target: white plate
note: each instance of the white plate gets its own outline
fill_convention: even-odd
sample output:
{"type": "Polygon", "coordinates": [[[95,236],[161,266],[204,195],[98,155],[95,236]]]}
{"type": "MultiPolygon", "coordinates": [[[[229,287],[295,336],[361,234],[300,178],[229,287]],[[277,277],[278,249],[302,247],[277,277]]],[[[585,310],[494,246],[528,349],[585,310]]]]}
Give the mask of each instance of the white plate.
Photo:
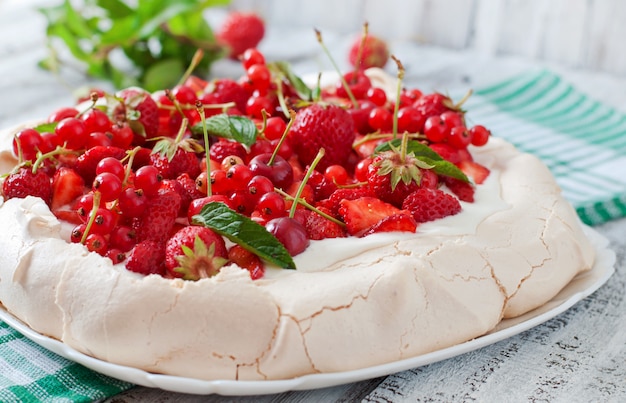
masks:
{"type": "Polygon", "coordinates": [[[576,303],[594,292],[608,280],[614,272],[615,253],[608,248],[608,241],[594,230],[585,228],[597,251],[597,259],[593,269],[578,276],[553,299],[545,305],[518,318],[503,320],[492,332],[467,342],[430,353],[407,359],[357,370],[334,373],[313,374],[287,380],[249,381],[218,380],[208,381],[167,375],[153,374],[134,368],[113,364],[85,355],[58,341],[37,333],[3,309],[0,309],[0,319],[39,345],[57,354],[103,374],[131,383],[175,392],[197,394],[248,395],[279,393],[287,391],[313,389],[334,386],[382,376],[426,365],[475,350],[505,339],[543,323],[570,308],[576,303]]]}

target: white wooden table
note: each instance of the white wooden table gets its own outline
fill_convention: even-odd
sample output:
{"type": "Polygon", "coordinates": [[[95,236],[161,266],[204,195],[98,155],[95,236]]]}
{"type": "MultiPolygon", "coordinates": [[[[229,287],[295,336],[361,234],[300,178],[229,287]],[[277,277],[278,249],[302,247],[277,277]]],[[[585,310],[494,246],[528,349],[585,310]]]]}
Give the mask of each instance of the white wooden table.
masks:
{"type": "MultiPolygon", "coordinates": [[[[595,228],[610,239],[612,247],[617,253],[616,273],[601,289],[566,312],[542,325],[485,348],[437,363],[381,378],[319,390],[250,397],[193,396],[138,387],[107,400],[115,403],[143,401],[165,402],[226,401],[366,401],[377,402],[400,401],[484,401],[488,402],[517,401],[578,402],[602,401],[626,402],[626,219],[620,219],[595,228]]],[[[46,116],[51,110],[73,103],[72,90],[89,82],[79,74],[63,75],[65,83],[36,67],[36,63],[45,53],[43,38],[44,20],[29,8],[9,0],[9,4],[0,3],[0,127],[46,116]]],[[[527,68],[530,64],[525,60],[484,57],[470,51],[464,52],[422,47],[413,44],[395,43],[395,50],[408,67],[407,86],[418,85],[426,90],[473,86],[527,68]]],[[[558,65],[549,65],[582,91],[626,112],[626,79],[590,72],[570,70],[558,65]]],[[[315,47],[299,43],[293,64],[300,73],[329,68],[315,47]]],[[[269,31],[268,42],[262,46],[268,55],[290,56],[289,47],[273,47],[269,41],[278,36],[285,38],[284,32],[269,31]]],[[[328,36],[332,50],[338,54],[345,50],[345,37],[332,34],[328,36]]],[[[232,64],[220,63],[214,70],[215,74],[240,74],[232,64]]],[[[301,41],[309,33],[297,30],[288,37],[301,41]]]]}

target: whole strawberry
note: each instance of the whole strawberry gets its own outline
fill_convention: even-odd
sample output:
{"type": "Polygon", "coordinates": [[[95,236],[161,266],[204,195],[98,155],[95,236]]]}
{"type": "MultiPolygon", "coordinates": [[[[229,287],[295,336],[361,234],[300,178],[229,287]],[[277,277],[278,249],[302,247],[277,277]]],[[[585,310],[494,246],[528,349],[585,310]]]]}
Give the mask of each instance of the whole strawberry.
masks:
{"type": "Polygon", "coordinates": [[[315,103],[297,112],[292,126],[289,132],[289,136],[295,153],[303,166],[309,165],[315,158],[321,148],[325,148],[325,154],[316,167],[318,171],[323,172],[329,165],[345,165],[352,150],[352,145],[356,136],[353,120],[345,109],[335,105],[323,105],[315,103]]]}
{"type": "Polygon", "coordinates": [[[153,197],[149,200],[147,205],[141,216],[133,222],[133,228],[136,232],[138,242],[148,240],[158,242],[165,242],[168,238],[175,224],[175,221],[178,216],[181,200],[180,195],[175,191],[167,189],[162,189],[153,197]]]}
{"type": "Polygon", "coordinates": [[[124,102],[117,106],[113,112],[113,120],[120,122],[127,122],[137,137],[147,139],[153,138],[157,136],[159,127],[159,113],[158,106],[149,93],[143,90],[136,88],[129,88],[121,91],[117,94],[124,102]]]}
{"type": "Polygon", "coordinates": [[[263,38],[265,33],[265,26],[264,22],[257,14],[249,12],[232,12],[227,17],[217,34],[218,39],[229,48],[229,56],[233,59],[238,59],[242,53],[246,50],[257,46],[263,38]]]}
{"type": "Polygon", "coordinates": [[[52,197],[52,189],[51,178],[42,170],[33,171],[31,166],[19,168],[16,172],[10,174],[5,180],[2,187],[4,199],[19,198],[24,198],[29,195],[41,198],[46,204],[50,205],[52,197]]]}
{"type": "Polygon", "coordinates": [[[388,46],[385,41],[378,37],[368,34],[365,38],[361,37],[355,39],[350,48],[348,58],[351,65],[360,69],[365,69],[373,67],[383,68],[389,59],[390,54],[388,46]]]}
{"type": "Polygon", "coordinates": [[[461,206],[457,198],[439,189],[425,188],[420,188],[408,196],[404,201],[402,205],[403,209],[410,211],[416,221],[420,223],[431,221],[459,213],[461,210],[461,206]]]}
{"type": "Polygon", "coordinates": [[[228,253],[223,238],[208,228],[200,226],[185,226],[176,232],[166,243],[165,259],[166,267],[169,273],[176,277],[180,277],[187,280],[197,280],[210,277],[218,273],[220,268],[227,262],[228,253]]]}
{"type": "Polygon", "coordinates": [[[198,176],[200,172],[200,163],[198,158],[195,153],[178,147],[171,157],[166,154],[168,153],[153,152],[151,155],[151,163],[157,168],[164,179],[174,179],[183,174],[183,173],[187,173],[192,177],[198,176]]]}

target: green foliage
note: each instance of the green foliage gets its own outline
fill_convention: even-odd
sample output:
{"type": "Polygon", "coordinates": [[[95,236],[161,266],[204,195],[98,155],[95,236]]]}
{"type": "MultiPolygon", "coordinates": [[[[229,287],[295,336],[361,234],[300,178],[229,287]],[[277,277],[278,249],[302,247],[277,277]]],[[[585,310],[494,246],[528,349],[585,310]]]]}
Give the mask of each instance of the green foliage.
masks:
{"type": "Polygon", "coordinates": [[[39,63],[44,68],[55,71],[63,64],[59,57],[62,45],[83,66],[85,73],[96,78],[111,81],[116,89],[136,85],[151,91],[174,86],[183,75],[195,52],[200,48],[205,55],[194,71],[198,74],[207,74],[212,63],[226,54],[225,48],[218,44],[211,28],[203,16],[203,11],[209,7],[228,5],[229,0],[138,0],[131,5],[122,0],[85,0],[80,8],[73,6],[70,0],[64,0],[62,4],[40,9],[47,20],[47,31],[49,55],[39,63]]]}

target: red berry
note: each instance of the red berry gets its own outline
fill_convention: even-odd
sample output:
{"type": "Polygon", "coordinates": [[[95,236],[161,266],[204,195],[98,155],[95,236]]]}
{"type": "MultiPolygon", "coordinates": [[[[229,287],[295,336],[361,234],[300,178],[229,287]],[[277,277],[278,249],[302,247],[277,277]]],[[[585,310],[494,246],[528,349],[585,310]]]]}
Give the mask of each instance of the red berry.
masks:
{"type": "Polygon", "coordinates": [[[440,116],[432,116],[427,118],[424,124],[424,133],[428,140],[433,143],[439,143],[445,140],[448,134],[449,130],[447,125],[440,116]]]}
{"type": "Polygon", "coordinates": [[[468,131],[465,127],[461,126],[458,126],[451,128],[448,134],[447,138],[447,142],[452,146],[458,149],[465,149],[469,145],[471,141],[471,137],[468,131]]]}
{"type": "Polygon", "coordinates": [[[305,227],[293,218],[287,217],[280,217],[269,220],[265,225],[266,229],[278,239],[285,247],[292,257],[304,251],[309,244],[309,241],[305,227]]]}
{"type": "Polygon", "coordinates": [[[423,187],[410,194],[405,200],[402,205],[403,209],[410,211],[416,221],[420,223],[434,220],[459,213],[461,210],[461,206],[458,200],[453,196],[439,189],[425,188],[423,187]]]}
{"type": "Polygon", "coordinates": [[[143,241],[134,246],[128,255],[126,261],[125,266],[127,270],[146,275],[153,274],[157,274],[161,275],[165,274],[165,263],[164,265],[165,250],[164,243],[161,243],[153,241],[143,241]]]}
{"type": "Polygon", "coordinates": [[[217,33],[218,39],[228,46],[230,50],[229,54],[231,58],[236,59],[246,50],[257,46],[264,36],[265,32],[265,28],[263,20],[257,15],[253,13],[237,12],[233,12],[229,14],[217,33]]]}
{"type": "Polygon", "coordinates": [[[13,154],[18,157],[20,150],[23,161],[34,161],[37,157],[37,153],[40,149],[43,142],[42,136],[35,129],[27,128],[21,130],[15,134],[13,141],[13,154]]]}
{"type": "Polygon", "coordinates": [[[383,68],[389,59],[389,50],[386,42],[378,37],[368,34],[364,42],[362,36],[354,39],[349,51],[349,61],[351,65],[359,68],[360,69],[366,69],[372,67],[376,67],[383,68]]]}
{"type": "Polygon", "coordinates": [[[165,264],[169,273],[176,277],[180,277],[190,280],[196,280],[213,276],[218,273],[221,266],[225,264],[228,253],[223,238],[208,228],[200,226],[186,226],[177,231],[171,238],[167,240],[165,250],[165,264]]]}
{"type": "Polygon", "coordinates": [[[252,281],[263,277],[265,271],[263,263],[258,256],[238,245],[233,245],[228,251],[228,259],[236,265],[249,271],[252,281]]]}
{"type": "Polygon", "coordinates": [[[481,125],[476,125],[470,128],[469,132],[471,139],[471,144],[475,146],[482,146],[486,144],[491,134],[488,129],[481,125]]]}
{"type": "Polygon", "coordinates": [[[263,54],[255,48],[247,48],[243,53],[240,58],[242,65],[245,70],[256,64],[265,64],[265,58],[263,54]]]}

